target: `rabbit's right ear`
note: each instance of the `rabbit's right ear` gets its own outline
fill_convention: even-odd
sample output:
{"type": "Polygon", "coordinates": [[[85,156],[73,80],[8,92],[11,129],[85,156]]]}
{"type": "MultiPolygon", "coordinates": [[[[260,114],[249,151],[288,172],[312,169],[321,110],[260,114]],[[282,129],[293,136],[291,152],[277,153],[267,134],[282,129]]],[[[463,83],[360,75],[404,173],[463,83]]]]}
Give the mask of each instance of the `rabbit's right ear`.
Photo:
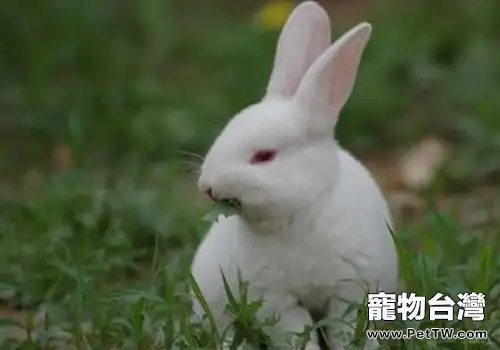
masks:
{"type": "Polygon", "coordinates": [[[280,35],[277,46],[275,57],[274,66],[267,89],[266,95],[264,99],[275,98],[288,98],[293,96],[306,72],[317,58],[327,49],[331,41],[331,30],[329,18],[325,10],[315,2],[311,1],[306,1],[297,6],[290,15],[280,35]]]}

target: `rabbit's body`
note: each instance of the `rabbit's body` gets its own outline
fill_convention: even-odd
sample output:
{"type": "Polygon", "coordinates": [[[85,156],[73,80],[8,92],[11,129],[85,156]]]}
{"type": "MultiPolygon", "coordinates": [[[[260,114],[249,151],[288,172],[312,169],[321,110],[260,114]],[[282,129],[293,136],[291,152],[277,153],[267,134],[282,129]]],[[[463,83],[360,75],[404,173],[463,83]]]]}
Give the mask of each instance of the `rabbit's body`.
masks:
{"type": "MultiPolygon", "coordinates": [[[[249,282],[248,291],[251,299],[264,299],[259,317],[279,316],[281,329],[288,332],[299,332],[312,323],[312,313],[318,312],[331,319],[328,341],[335,345],[339,343],[338,333],[350,328],[337,319],[343,318],[348,302],[361,302],[368,291],[395,291],[397,271],[396,252],[388,226],[391,221],[386,202],[367,169],[333,140],[332,135],[340,111],[351,93],[362,52],[372,30],[368,24],[360,24],[330,46],[330,26],[327,14],[315,3],[307,2],[298,6],[283,29],[278,45],[274,68],[264,99],[238,113],[227,125],[212,146],[204,160],[198,185],[212,200],[237,199],[242,205],[241,215],[221,219],[214,224],[198,249],[192,265],[192,272],[220,327],[224,329],[230,321],[225,312],[227,297],[222,281],[221,269],[233,290],[237,291],[239,271],[243,280],[249,282]]],[[[306,349],[320,349],[314,334],[306,349]]],[[[198,301],[194,299],[194,312],[200,316],[204,313],[198,301]]]]}
{"type": "MultiPolygon", "coordinates": [[[[347,152],[332,143],[332,157],[337,157],[340,164],[340,176],[335,182],[335,186],[321,194],[309,207],[298,213],[286,224],[278,221],[276,228],[270,223],[263,224],[261,229],[252,227],[239,216],[221,217],[212,226],[198,250],[192,266],[192,273],[197,280],[222,330],[228,326],[229,318],[224,312],[227,302],[226,294],[221,279],[222,270],[234,292],[238,292],[238,267],[244,281],[250,281],[249,289],[250,297],[254,299],[262,298],[267,301],[262,310],[263,317],[281,313],[284,309],[302,307],[309,313],[327,314],[331,303],[338,303],[335,297],[339,289],[342,297],[343,280],[376,281],[379,291],[395,291],[397,258],[387,228],[390,218],[383,198],[378,188],[365,168],[347,152]],[[346,214],[353,211],[359,213],[355,218],[346,214]]],[[[196,301],[194,311],[200,315],[204,314],[201,306],[196,301]]]]}

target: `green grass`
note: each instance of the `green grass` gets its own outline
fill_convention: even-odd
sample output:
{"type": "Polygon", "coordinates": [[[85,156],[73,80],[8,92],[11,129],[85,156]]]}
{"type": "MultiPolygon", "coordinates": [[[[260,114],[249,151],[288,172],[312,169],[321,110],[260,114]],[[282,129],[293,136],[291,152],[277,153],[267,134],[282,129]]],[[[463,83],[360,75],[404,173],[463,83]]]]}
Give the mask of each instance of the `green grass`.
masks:
{"type": "MultiPolygon", "coordinates": [[[[39,329],[20,345],[19,349],[49,349],[51,339],[61,337],[63,331],[76,349],[154,349],[153,342],[160,334],[164,341],[164,348],[195,348],[216,349],[219,337],[212,328],[190,323],[188,294],[190,257],[208,224],[200,219],[209,206],[202,203],[196,204],[195,196],[182,199],[173,187],[156,179],[157,189],[153,192],[150,187],[158,173],[168,169],[159,167],[145,179],[131,178],[112,185],[99,181],[83,172],[62,174],[46,179],[44,187],[29,200],[12,199],[1,203],[3,213],[0,222],[2,282],[2,295],[9,295],[21,308],[29,310],[39,306],[46,310],[47,329],[39,329]]],[[[489,329],[492,344],[499,345],[492,335],[500,325],[498,311],[500,280],[500,264],[497,237],[500,233],[497,227],[488,232],[472,233],[461,227],[456,217],[430,209],[425,219],[408,226],[395,234],[398,243],[402,279],[406,290],[429,298],[439,292],[455,297],[457,293],[470,291],[483,292],[487,299],[485,322],[462,321],[448,322],[441,321],[401,322],[375,324],[383,329],[446,327],[468,330],[475,329],[489,329]]],[[[254,343],[261,340],[261,333],[272,337],[273,329],[271,324],[260,324],[253,318],[260,303],[246,299],[244,295],[232,295],[227,311],[233,314],[240,337],[254,343]]],[[[485,344],[459,341],[454,343],[410,340],[403,343],[388,342],[392,349],[430,349],[434,348],[465,349],[485,349],[485,344]]],[[[358,321],[361,331],[365,326],[366,308],[361,307],[358,321]]],[[[3,346],[9,343],[3,338],[3,346]]]]}
{"type": "MultiPolygon", "coordinates": [[[[261,97],[271,66],[277,33],[255,25],[251,13],[232,13],[237,9],[221,1],[209,4],[167,0],[121,1],[26,1],[7,0],[0,10],[0,106],[0,302],[2,310],[25,310],[31,335],[19,345],[7,340],[4,329],[14,321],[0,321],[0,347],[8,349],[52,349],[55,338],[79,349],[154,349],[156,340],[166,349],[218,349],[221,337],[209,324],[194,324],[190,319],[188,293],[190,260],[209,223],[201,219],[211,210],[196,189],[191,171],[231,114],[261,97]],[[74,167],[66,172],[54,172],[47,160],[55,144],[67,144],[73,153],[74,167]],[[37,184],[27,184],[22,177],[26,170],[34,170],[41,176],[37,184]],[[40,308],[46,310],[44,326],[29,313],[40,308]]],[[[428,196],[430,202],[422,219],[405,222],[395,233],[401,261],[401,274],[405,290],[429,297],[440,291],[454,296],[461,291],[474,291],[486,294],[487,309],[485,322],[401,322],[376,324],[383,329],[442,327],[490,330],[490,343],[409,340],[404,343],[386,342],[390,349],[498,349],[499,310],[500,268],[498,217],[488,225],[472,229],[458,213],[439,211],[432,206],[442,194],[457,189],[475,198],[474,186],[485,185],[498,192],[500,117],[500,49],[496,14],[500,10],[498,1],[486,0],[461,4],[420,0],[408,9],[384,7],[368,18],[374,25],[374,37],[366,51],[355,92],[343,112],[337,133],[342,143],[357,153],[404,148],[431,132],[451,141],[454,149],[442,177],[428,196]]],[[[253,344],[269,339],[277,345],[272,319],[262,324],[254,319],[260,302],[247,300],[245,294],[229,297],[228,311],[233,315],[238,340],[253,344]]],[[[363,334],[367,310],[360,307],[356,336],[363,334]]],[[[484,202],[484,215],[494,212],[484,202]]],[[[335,25],[335,34],[347,28],[335,25]]]]}

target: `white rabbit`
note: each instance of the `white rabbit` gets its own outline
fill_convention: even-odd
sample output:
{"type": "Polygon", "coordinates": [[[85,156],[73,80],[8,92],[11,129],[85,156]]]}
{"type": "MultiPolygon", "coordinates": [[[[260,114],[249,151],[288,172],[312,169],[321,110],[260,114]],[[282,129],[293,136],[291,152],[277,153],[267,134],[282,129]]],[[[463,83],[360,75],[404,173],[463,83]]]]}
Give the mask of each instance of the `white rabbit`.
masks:
{"type": "MultiPolygon", "coordinates": [[[[332,133],[341,109],[351,94],[363,50],[371,35],[371,24],[360,23],[331,45],[329,17],[316,2],[306,1],[299,5],[291,14],[279,38],[273,70],[264,100],[241,111],[228,123],[209,151],[202,165],[198,186],[213,199],[237,199],[241,204],[241,214],[219,219],[211,228],[198,249],[192,264],[192,272],[220,328],[224,329],[231,321],[224,311],[227,300],[221,277],[221,270],[236,294],[238,289],[238,270],[243,279],[249,282],[248,292],[251,297],[266,301],[257,317],[280,316],[277,328],[290,334],[303,331],[305,326],[314,324],[310,312],[318,311],[331,320],[326,338],[332,349],[340,346],[339,334],[352,328],[341,321],[349,302],[362,302],[368,290],[391,292],[396,289],[398,260],[389,228],[392,222],[384,197],[366,168],[333,140],[332,133]]],[[[312,334],[306,350],[320,349],[316,334],[312,334]]],[[[193,297],[195,315],[201,316],[204,312],[198,301],[193,297]]],[[[376,342],[368,344],[366,348],[377,347],[376,342]]]]}

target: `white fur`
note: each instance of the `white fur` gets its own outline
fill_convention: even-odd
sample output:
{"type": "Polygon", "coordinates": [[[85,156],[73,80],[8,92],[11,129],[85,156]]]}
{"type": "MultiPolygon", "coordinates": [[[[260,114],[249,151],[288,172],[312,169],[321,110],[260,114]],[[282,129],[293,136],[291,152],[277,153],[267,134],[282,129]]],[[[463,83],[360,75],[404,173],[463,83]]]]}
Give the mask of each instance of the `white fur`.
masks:
{"type": "MultiPolygon", "coordinates": [[[[198,249],[191,269],[221,329],[231,322],[224,312],[227,301],[221,278],[221,269],[237,294],[238,269],[244,280],[249,281],[249,293],[252,298],[262,298],[266,301],[258,316],[265,317],[275,314],[280,317],[279,327],[285,332],[301,332],[305,325],[312,325],[311,311],[320,311],[333,320],[343,317],[346,306],[339,298],[360,302],[367,291],[362,289],[365,283],[371,290],[393,291],[396,287],[397,273],[397,257],[387,224],[392,224],[386,202],[371,175],[359,162],[331,138],[338,114],[351,93],[362,52],[370,36],[371,26],[365,23],[358,25],[329,47],[330,25],[324,10],[314,2],[307,1],[296,8],[284,28],[279,41],[274,68],[264,100],[245,109],[231,120],[211,147],[202,166],[199,187],[202,192],[210,187],[214,195],[219,198],[236,197],[243,203],[242,215],[223,218],[213,225],[198,249]],[[275,160],[264,164],[249,164],[249,158],[258,149],[278,149],[275,160]]],[[[328,334],[328,340],[332,346],[339,346],[338,332],[349,329],[344,323],[332,321],[328,334]]],[[[316,335],[312,333],[312,339],[307,345],[308,350],[318,349],[316,335]]],[[[193,300],[195,314],[202,317],[203,311],[197,300],[193,300]]],[[[366,348],[377,346],[373,343],[366,348]]]]}

